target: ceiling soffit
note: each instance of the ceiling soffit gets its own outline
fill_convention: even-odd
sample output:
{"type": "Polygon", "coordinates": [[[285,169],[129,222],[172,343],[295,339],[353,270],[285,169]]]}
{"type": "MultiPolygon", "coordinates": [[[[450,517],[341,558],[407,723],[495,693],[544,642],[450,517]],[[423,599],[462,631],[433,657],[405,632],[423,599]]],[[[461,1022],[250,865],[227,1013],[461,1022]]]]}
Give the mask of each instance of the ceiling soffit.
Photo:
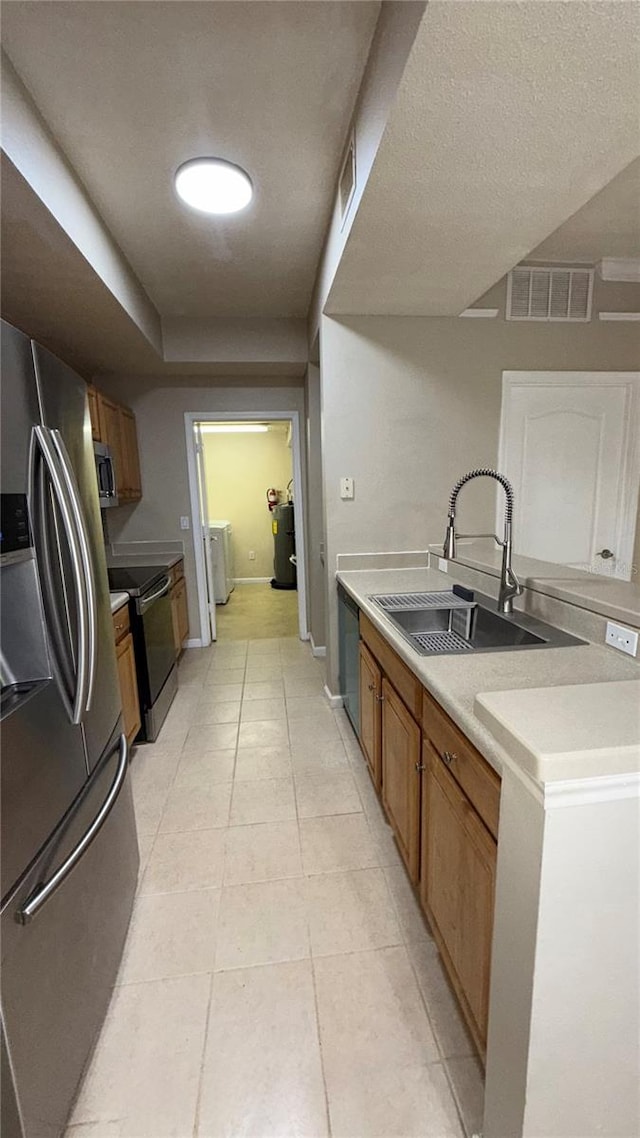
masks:
{"type": "Polygon", "coordinates": [[[638,156],[637,77],[640,62],[639,23],[635,5],[581,2],[557,4],[529,0],[526,4],[465,0],[452,3],[431,0],[427,7],[358,212],[327,302],[328,313],[454,315],[462,311],[638,156]]]}

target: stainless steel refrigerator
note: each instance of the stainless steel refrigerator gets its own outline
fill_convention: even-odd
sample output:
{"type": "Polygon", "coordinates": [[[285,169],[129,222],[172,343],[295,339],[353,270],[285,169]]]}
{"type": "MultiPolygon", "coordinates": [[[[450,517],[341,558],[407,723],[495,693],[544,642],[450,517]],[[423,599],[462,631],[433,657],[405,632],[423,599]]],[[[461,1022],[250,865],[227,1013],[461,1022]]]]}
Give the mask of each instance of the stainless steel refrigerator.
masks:
{"type": "Polygon", "coordinates": [[[70,367],[2,321],[2,354],[0,598],[2,621],[0,644],[2,764],[1,913],[2,959],[1,990],[2,1138],[52,1138],[61,1134],[108,1005],[131,914],[138,867],[138,851],[116,667],[102,531],[85,385],[70,367]]]}

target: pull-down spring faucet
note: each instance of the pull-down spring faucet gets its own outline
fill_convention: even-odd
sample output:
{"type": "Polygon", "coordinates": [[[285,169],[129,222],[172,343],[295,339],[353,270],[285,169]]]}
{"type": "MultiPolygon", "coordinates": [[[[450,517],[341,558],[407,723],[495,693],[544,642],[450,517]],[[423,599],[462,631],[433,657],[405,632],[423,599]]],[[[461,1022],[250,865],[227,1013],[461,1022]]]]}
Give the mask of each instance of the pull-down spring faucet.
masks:
{"type": "Polygon", "coordinates": [[[521,594],[523,590],[511,566],[512,548],[512,522],[514,497],[512,485],[505,476],[490,468],[479,468],[471,471],[458,480],[451,492],[449,503],[448,520],[444,546],[444,555],[448,560],[456,557],[456,537],[480,537],[491,536],[502,548],[502,562],[498,604],[498,610],[509,615],[513,610],[513,597],[521,594]],[[492,477],[502,485],[506,496],[504,523],[504,537],[502,541],[494,534],[455,534],[455,520],[457,497],[462,487],[471,480],[483,476],[492,477]]]}

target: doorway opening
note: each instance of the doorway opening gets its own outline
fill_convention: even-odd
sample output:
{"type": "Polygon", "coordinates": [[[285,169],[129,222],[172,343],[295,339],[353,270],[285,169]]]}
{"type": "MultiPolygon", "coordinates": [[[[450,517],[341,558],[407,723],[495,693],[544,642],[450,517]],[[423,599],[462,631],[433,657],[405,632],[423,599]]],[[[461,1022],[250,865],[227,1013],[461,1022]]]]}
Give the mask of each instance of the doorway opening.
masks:
{"type": "Polygon", "coordinates": [[[215,641],[296,636],[308,640],[306,617],[306,572],[301,477],[302,469],[298,412],[270,412],[263,417],[248,413],[228,414],[187,412],[185,418],[200,629],[199,644],[204,647],[215,641]]]}

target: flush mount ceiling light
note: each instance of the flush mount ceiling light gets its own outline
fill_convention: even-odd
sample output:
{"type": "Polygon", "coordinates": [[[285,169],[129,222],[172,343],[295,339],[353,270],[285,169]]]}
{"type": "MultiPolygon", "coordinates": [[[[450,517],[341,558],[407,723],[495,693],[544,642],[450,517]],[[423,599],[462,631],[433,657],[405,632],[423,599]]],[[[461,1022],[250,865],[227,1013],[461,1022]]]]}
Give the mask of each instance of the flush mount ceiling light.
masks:
{"type": "Polygon", "coordinates": [[[198,158],[187,161],[178,168],[175,175],[175,186],[179,197],[194,210],[210,214],[225,215],[241,211],[249,204],[253,195],[252,183],[246,172],[234,164],[218,158],[198,158]]]}
{"type": "Polygon", "coordinates": [[[267,432],[268,428],[266,425],[253,423],[240,424],[226,423],[218,424],[205,424],[200,427],[202,433],[260,433],[267,432]]]}

